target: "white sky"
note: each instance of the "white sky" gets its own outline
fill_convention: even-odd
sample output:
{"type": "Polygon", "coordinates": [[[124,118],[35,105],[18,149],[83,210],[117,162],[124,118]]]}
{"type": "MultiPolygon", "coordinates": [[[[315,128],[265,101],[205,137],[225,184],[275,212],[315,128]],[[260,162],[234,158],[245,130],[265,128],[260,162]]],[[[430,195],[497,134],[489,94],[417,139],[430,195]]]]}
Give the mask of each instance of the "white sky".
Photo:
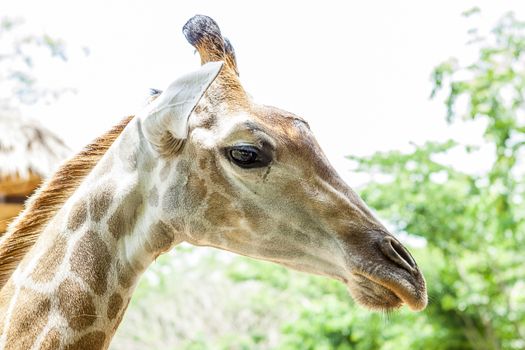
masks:
{"type": "MultiPolygon", "coordinates": [[[[5,1],[0,2],[0,16],[23,17],[30,30],[62,38],[66,41],[71,59],[66,65],[47,61],[36,69],[43,85],[75,87],[79,92],[75,95],[66,95],[51,106],[35,106],[24,110],[25,114],[41,118],[76,150],[126,115],[133,114],[144,101],[150,87],[163,88],[181,74],[199,66],[199,59],[182,34],[181,27],[194,14],[206,14],[215,19],[236,50],[243,85],[258,102],[274,105],[302,116],[308,120],[322,147],[341,174],[352,185],[357,181],[349,172],[350,163],[343,158],[346,154],[364,155],[379,150],[406,149],[410,142],[422,143],[427,140],[444,140],[458,135],[476,140],[479,130],[469,125],[448,127],[444,121],[444,109],[441,102],[428,100],[431,89],[430,73],[437,64],[451,56],[467,58],[473,54],[465,45],[467,38],[466,31],[477,23],[489,28],[505,11],[514,10],[521,19],[525,18],[525,1],[321,1],[98,1],[5,1]],[[475,5],[482,9],[482,16],[468,21],[459,14],[475,5]],[[84,58],[81,48],[89,47],[90,55],[84,58]]],[[[483,168],[483,156],[462,160],[464,167],[483,168]]]]}

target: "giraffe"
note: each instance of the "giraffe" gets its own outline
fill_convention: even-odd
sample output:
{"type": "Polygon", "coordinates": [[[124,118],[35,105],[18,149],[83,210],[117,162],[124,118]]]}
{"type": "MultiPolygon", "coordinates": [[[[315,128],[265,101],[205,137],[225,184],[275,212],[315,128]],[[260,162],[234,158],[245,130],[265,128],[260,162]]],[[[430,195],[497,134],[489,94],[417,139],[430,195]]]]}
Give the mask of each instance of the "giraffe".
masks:
{"type": "Polygon", "coordinates": [[[158,256],[181,242],[218,248],[306,272],[331,277],[346,284],[351,295],[358,303],[372,310],[391,310],[406,305],[414,311],[425,309],[427,302],[425,280],[410,253],[374,216],[357,194],[340,178],[323,153],[305,120],[289,112],[253,102],[240,83],[235,55],[231,43],[223,37],[217,24],[208,16],[196,15],[183,26],[183,33],[200,54],[201,68],[176,80],[163,92],[155,92],[151,102],[135,116],[126,119],[63,166],[28,203],[26,209],[12,225],[0,244],[0,349],[106,349],[122,318],[139,277],[158,256]]]}

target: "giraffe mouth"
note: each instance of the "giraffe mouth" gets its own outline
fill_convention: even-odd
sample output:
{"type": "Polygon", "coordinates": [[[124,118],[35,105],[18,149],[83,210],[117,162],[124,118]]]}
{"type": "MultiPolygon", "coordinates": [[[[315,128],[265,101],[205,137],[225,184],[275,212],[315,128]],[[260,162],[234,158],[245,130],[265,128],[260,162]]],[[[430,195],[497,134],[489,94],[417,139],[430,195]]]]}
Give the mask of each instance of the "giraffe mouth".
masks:
{"type": "Polygon", "coordinates": [[[398,308],[405,304],[413,311],[421,311],[427,306],[427,296],[426,283],[424,277],[412,256],[409,252],[397,239],[387,232],[379,230],[372,230],[367,232],[369,234],[368,238],[372,238],[372,242],[366,240],[361,245],[351,241],[344,241],[342,247],[347,260],[345,265],[344,280],[352,297],[360,304],[371,310],[390,310],[398,308]]]}
{"type": "Polygon", "coordinates": [[[418,271],[412,275],[408,275],[405,271],[388,271],[384,268],[373,274],[362,272],[354,272],[351,278],[346,283],[351,294],[358,303],[372,310],[377,310],[386,311],[399,308],[405,303],[412,311],[421,311],[427,306],[427,299],[426,286],[423,276],[418,271]]]}

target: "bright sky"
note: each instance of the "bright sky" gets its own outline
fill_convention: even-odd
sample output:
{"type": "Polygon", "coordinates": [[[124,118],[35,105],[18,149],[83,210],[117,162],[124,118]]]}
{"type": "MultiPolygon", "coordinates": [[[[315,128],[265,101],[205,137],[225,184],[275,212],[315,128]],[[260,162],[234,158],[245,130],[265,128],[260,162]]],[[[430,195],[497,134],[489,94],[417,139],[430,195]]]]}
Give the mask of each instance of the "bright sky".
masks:
{"type": "MultiPolygon", "coordinates": [[[[406,149],[410,142],[422,143],[427,140],[442,140],[459,135],[476,140],[477,130],[472,126],[448,127],[444,121],[444,110],[440,101],[430,101],[430,73],[437,64],[451,56],[467,58],[473,54],[465,45],[467,39],[466,30],[477,24],[490,28],[505,11],[514,10],[521,19],[525,18],[525,2],[521,1],[345,1],[115,1],[34,1],[19,0],[0,2],[0,15],[25,18],[28,29],[62,38],[67,42],[70,59],[66,64],[47,62],[36,69],[42,85],[77,88],[78,94],[65,96],[52,106],[35,106],[24,110],[25,114],[41,118],[76,150],[126,115],[133,114],[145,99],[150,87],[163,88],[181,74],[197,67],[200,61],[180,31],[183,25],[193,14],[205,14],[214,18],[236,49],[243,85],[258,102],[274,105],[302,116],[308,120],[322,147],[341,174],[352,186],[357,181],[348,170],[351,164],[343,158],[346,154],[364,155],[379,150],[406,149]],[[470,21],[459,14],[475,5],[482,9],[482,15],[470,21]],[[90,54],[86,57],[80,49],[89,47],[90,54]]],[[[464,163],[473,168],[483,167],[483,157],[464,163]]]]}

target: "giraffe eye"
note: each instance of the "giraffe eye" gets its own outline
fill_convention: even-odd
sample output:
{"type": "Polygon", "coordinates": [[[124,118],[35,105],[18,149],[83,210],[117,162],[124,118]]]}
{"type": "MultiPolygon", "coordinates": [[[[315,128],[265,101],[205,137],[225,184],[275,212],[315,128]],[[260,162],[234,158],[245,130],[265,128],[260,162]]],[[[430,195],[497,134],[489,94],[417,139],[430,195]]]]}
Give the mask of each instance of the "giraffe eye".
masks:
{"type": "Polygon", "coordinates": [[[257,148],[253,146],[247,145],[238,145],[230,148],[227,152],[228,158],[234,163],[238,166],[244,168],[254,168],[267,166],[270,163],[271,159],[268,155],[265,154],[257,148]]]}
{"type": "Polygon", "coordinates": [[[257,153],[253,151],[244,149],[234,149],[230,151],[230,154],[232,158],[235,162],[245,164],[252,163],[257,160],[257,153]]]}

